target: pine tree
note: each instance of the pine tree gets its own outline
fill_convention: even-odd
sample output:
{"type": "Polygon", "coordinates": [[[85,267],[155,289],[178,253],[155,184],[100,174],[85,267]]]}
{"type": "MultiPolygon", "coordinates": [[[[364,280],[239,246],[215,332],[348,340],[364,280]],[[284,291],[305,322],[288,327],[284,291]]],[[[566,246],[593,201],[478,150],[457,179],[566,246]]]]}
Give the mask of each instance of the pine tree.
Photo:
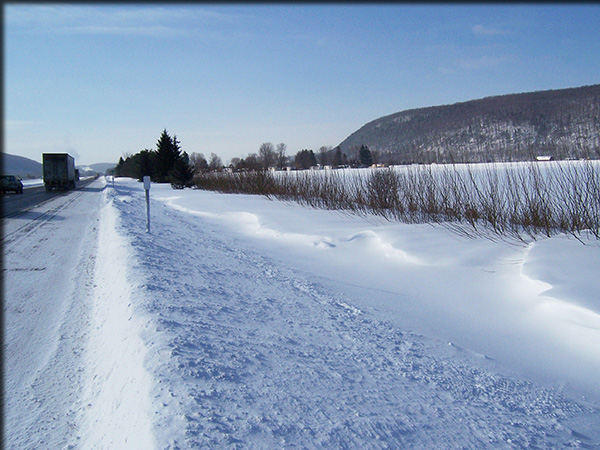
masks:
{"type": "Polygon", "coordinates": [[[180,144],[180,141],[178,140],[176,135],[174,135],[172,139],[172,152],[173,160],[175,161],[177,160],[182,156],[180,144]]]}
{"type": "Polygon", "coordinates": [[[361,166],[370,167],[373,163],[373,158],[371,153],[369,149],[366,145],[362,145],[359,151],[359,162],[361,166]]]}
{"type": "Polygon", "coordinates": [[[317,166],[318,164],[316,156],[312,150],[309,151],[310,165],[312,167],[317,166]]]}
{"type": "Polygon", "coordinates": [[[313,150],[304,149],[297,153],[295,157],[295,164],[298,169],[307,169],[313,166],[317,165],[316,155],[315,157],[313,150]]]}
{"type": "Polygon", "coordinates": [[[183,152],[175,162],[173,167],[169,173],[169,178],[171,182],[174,186],[181,187],[190,186],[192,182],[194,173],[194,169],[190,162],[189,157],[186,152],[183,152]]]}
{"type": "Polygon", "coordinates": [[[138,181],[143,181],[143,176],[151,176],[153,179],[153,167],[152,154],[150,150],[145,149],[139,152],[139,168],[138,181]]]}
{"type": "Polygon", "coordinates": [[[122,156],[119,159],[118,163],[115,167],[114,175],[118,177],[120,176],[124,176],[122,174],[123,164],[124,166],[124,160],[122,156]]]}
{"type": "Polygon", "coordinates": [[[157,143],[155,175],[156,177],[155,181],[160,183],[168,181],[168,174],[173,168],[178,155],[178,143],[173,140],[168,134],[166,129],[164,129],[157,143]]]}
{"type": "Polygon", "coordinates": [[[349,164],[348,158],[345,152],[344,154],[343,152],[342,157],[342,165],[344,166],[348,166],[349,164]]]}
{"type": "Polygon", "coordinates": [[[334,167],[338,167],[342,165],[342,154],[341,149],[338,145],[334,154],[333,161],[333,165],[334,167]]]}

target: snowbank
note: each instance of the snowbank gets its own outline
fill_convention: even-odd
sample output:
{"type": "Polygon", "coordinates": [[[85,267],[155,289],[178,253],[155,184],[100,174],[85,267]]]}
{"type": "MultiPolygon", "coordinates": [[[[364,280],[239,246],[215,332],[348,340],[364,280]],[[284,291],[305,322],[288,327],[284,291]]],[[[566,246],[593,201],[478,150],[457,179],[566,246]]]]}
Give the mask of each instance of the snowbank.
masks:
{"type": "Polygon", "coordinates": [[[129,274],[129,263],[134,259],[129,255],[128,244],[117,231],[119,219],[106,190],[104,190],[105,204],[100,213],[98,248],[94,277],[93,303],[85,367],[87,375],[87,383],[83,401],[85,411],[83,415],[82,449],[150,449],[155,447],[152,426],[152,408],[150,392],[153,381],[144,366],[147,350],[140,337],[141,331],[146,325],[142,314],[136,314],[132,298],[133,292],[140,288],[129,274]]]}
{"type": "Polygon", "coordinates": [[[180,211],[197,216],[251,239],[256,248],[267,252],[285,265],[295,267],[351,297],[357,306],[371,310],[401,327],[454,343],[494,359],[500,365],[553,387],[573,388],[575,392],[600,399],[600,347],[593,342],[600,342],[600,307],[597,294],[600,290],[600,281],[596,275],[600,265],[600,244],[593,238],[583,244],[575,239],[564,236],[524,244],[493,239],[474,239],[457,235],[441,227],[399,224],[372,217],[358,218],[335,212],[312,210],[259,197],[227,195],[184,190],[180,195],[167,190],[163,195],[156,193],[156,198],[180,211]]]}
{"type": "Polygon", "coordinates": [[[321,448],[456,447],[491,448],[534,445],[546,447],[599,442],[597,398],[600,320],[595,309],[574,304],[572,298],[547,292],[550,285],[592,300],[599,286],[593,274],[598,266],[599,244],[559,238],[522,245],[499,241],[465,238],[438,227],[395,224],[371,217],[361,218],[329,211],[319,211],[257,197],[218,194],[193,190],[173,191],[169,186],[153,185],[151,191],[152,234],[145,233],[143,190],[138,182],[117,179],[114,204],[123,223],[117,230],[132,244],[131,276],[144,284],[135,297],[153,319],[142,338],[149,350],[145,365],[157,382],[153,391],[155,414],[154,428],[158,447],[177,448],[321,448]],[[570,274],[559,279],[546,269],[555,263],[539,264],[539,257],[560,261],[570,274]]]}
{"type": "Polygon", "coordinates": [[[44,184],[43,179],[24,179],[23,181],[22,179],[23,187],[25,188],[36,187],[45,185],[44,184]]]}

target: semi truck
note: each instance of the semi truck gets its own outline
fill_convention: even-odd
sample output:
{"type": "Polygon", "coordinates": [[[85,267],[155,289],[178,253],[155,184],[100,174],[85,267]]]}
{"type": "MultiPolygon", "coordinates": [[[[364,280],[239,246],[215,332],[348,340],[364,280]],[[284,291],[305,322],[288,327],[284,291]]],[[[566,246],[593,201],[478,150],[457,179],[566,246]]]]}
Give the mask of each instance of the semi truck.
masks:
{"type": "Polygon", "coordinates": [[[54,188],[69,189],[75,189],[78,178],[78,172],[75,168],[74,158],[66,153],[43,153],[43,177],[45,188],[48,192],[54,188]]]}

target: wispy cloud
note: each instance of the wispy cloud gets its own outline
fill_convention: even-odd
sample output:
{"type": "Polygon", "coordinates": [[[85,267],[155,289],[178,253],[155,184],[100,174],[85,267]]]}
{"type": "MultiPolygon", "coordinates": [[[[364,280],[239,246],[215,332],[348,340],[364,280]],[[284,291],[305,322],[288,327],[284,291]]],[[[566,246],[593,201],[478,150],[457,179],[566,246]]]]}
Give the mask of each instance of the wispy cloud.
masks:
{"type": "Polygon", "coordinates": [[[165,7],[125,6],[112,6],[52,5],[15,5],[5,7],[5,25],[25,31],[67,34],[145,35],[149,36],[182,35],[200,25],[233,23],[237,20],[236,16],[204,8],[180,6],[165,7]]]}
{"type": "Polygon", "coordinates": [[[133,26],[101,25],[83,25],[79,26],[74,26],[63,28],[59,31],[65,34],[86,34],[109,35],[138,36],[180,36],[188,33],[187,29],[163,25],[133,26]]]}
{"type": "Polygon", "coordinates": [[[446,75],[469,71],[479,71],[496,68],[515,60],[514,55],[483,55],[478,57],[462,58],[457,59],[450,64],[438,67],[439,72],[446,75]]]}
{"type": "Polygon", "coordinates": [[[19,131],[39,125],[39,123],[34,121],[20,120],[4,120],[4,129],[7,131],[19,131]]]}
{"type": "Polygon", "coordinates": [[[498,56],[494,55],[484,55],[477,58],[471,58],[461,59],[457,61],[457,66],[462,69],[471,70],[478,70],[490,68],[499,66],[511,60],[511,57],[507,55],[502,55],[498,56]]]}
{"type": "Polygon", "coordinates": [[[479,24],[472,26],[472,33],[477,36],[489,36],[504,35],[508,33],[504,30],[497,28],[489,27],[479,24]]]}

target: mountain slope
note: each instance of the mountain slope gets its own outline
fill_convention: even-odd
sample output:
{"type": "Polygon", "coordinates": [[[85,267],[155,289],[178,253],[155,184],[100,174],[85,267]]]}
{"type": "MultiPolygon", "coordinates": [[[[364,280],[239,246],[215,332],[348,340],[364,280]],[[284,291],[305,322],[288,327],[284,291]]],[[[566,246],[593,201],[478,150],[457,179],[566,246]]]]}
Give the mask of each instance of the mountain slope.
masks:
{"type": "MultiPolygon", "coordinates": [[[[42,164],[36,161],[23,157],[6,153],[2,153],[2,171],[3,173],[16,175],[22,178],[41,178],[43,175],[43,168],[42,164]]],[[[104,174],[108,170],[113,168],[116,164],[112,163],[97,163],[86,166],[76,166],[80,171],[80,176],[89,176],[97,174],[104,174]]]]}
{"type": "Polygon", "coordinates": [[[408,110],[385,116],[368,123],[340,143],[341,150],[352,157],[362,145],[367,145],[371,151],[376,151],[381,162],[422,162],[469,161],[526,160],[541,154],[550,155],[556,158],[583,157],[600,158],[600,84],[575,88],[496,96],[454,104],[408,110]]]}
{"type": "Polygon", "coordinates": [[[2,171],[7,174],[16,175],[23,178],[42,178],[42,164],[33,160],[20,156],[2,153],[2,171]]]}
{"type": "Polygon", "coordinates": [[[113,163],[95,163],[97,164],[92,164],[88,166],[79,166],[80,172],[83,175],[87,174],[92,175],[97,173],[100,174],[104,174],[110,169],[114,168],[117,165],[113,163]]]}

